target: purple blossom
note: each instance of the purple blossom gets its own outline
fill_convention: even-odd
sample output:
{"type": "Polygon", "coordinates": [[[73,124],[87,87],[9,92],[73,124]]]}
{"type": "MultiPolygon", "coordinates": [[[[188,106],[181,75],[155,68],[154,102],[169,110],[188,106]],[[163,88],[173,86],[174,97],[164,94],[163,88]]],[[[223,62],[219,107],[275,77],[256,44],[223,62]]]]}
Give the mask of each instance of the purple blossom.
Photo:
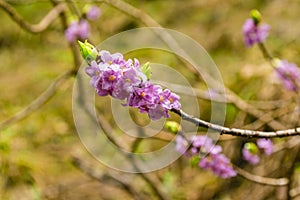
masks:
{"type": "Polygon", "coordinates": [[[105,96],[100,94],[106,94],[112,95],[114,88],[118,81],[120,80],[122,73],[120,69],[117,65],[110,65],[106,70],[102,72],[100,79],[99,77],[99,82],[101,82],[101,84],[98,84],[96,89],[98,94],[101,96],[105,96]]]}
{"type": "Polygon", "coordinates": [[[259,156],[251,152],[248,148],[244,147],[242,151],[243,156],[244,160],[245,160],[252,164],[256,164],[258,163],[260,159],[259,156]]]}
{"type": "Polygon", "coordinates": [[[80,20],[79,22],[77,21],[73,21],[66,30],[65,33],[65,35],[68,41],[70,42],[74,42],[78,39],[84,40],[88,38],[89,36],[90,27],[88,22],[85,20],[80,20]]]}
{"type": "Polygon", "coordinates": [[[170,110],[171,109],[180,109],[181,106],[179,102],[180,97],[177,95],[173,93],[168,89],[165,89],[160,96],[160,103],[162,106],[163,107],[170,110]]]}
{"type": "Polygon", "coordinates": [[[92,86],[96,88],[96,85],[99,78],[100,72],[101,74],[101,70],[100,68],[96,62],[97,61],[92,61],[90,65],[91,66],[86,67],[85,71],[86,71],[87,74],[91,77],[90,84],[92,86]]]}
{"type": "Polygon", "coordinates": [[[199,163],[199,166],[204,169],[211,170],[213,173],[222,178],[229,178],[233,177],[237,175],[237,173],[233,168],[228,158],[223,154],[219,154],[221,153],[217,154],[211,154],[207,157],[203,158],[202,159],[199,163]]]}
{"type": "Polygon", "coordinates": [[[176,150],[180,152],[180,153],[184,153],[184,155],[189,157],[194,156],[201,156],[201,154],[206,153],[206,157],[201,158],[199,163],[198,162],[199,167],[200,167],[207,170],[211,170],[213,173],[222,178],[228,178],[233,177],[237,175],[237,173],[233,168],[228,158],[223,154],[222,153],[222,147],[218,145],[214,145],[212,139],[206,136],[195,136],[189,141],[185,139],[181,136],[177,136],[176,141],[176,150]],[[189,142],[191,144],[190,149],[186,150],[189,145],[188,146],[189,142]]]}
{"type": "Polygon", "coordinates": [[[179,101],[180,97],[167,89],[163,90],[160,85],[156,85],[148,81],[146,75],[141,70],[139,62],[137,59],[131,60],[125,60],[122,54],[119,53],[111,54],[107,51],[100,51],[98,63],[95,61],[91,61],[89,66],[86,68],[86,72],[91,78],[90,83],[95,89],[99,96],[103,96],[110,95],[115,98],[127,101],[122,105],[138,108],[141,113],[147,113],[150,119],[157,120],[163,117],[167,118],[169,115],[168,111],[172,109],[180,109],[181,105],[179,101]]]}
{"type": "Polygon", "coordinates": [[[300,70],[297,65],[293,63],[289,63],[288,61],[284,60],[280,60],[276,62],[275,65],[276,66],[275,71],[277,75],[287,89],[291,91],[299,91],[300,89],[300,70]]]}
{"type": "Polygon", "coordinates": [[[86,14],[87,19],[91,20],[95,20],[98,19],[101,14],[101,12],[100,8],[94,5],[92,6],[91,6],[86,14]]]}
{"type": "Polygon", "coordinates": [[[179,153],[184,154],[185,154],[186,150],[187,150],[189,145],[187,140],[182,136],[181,135],[177,135],[176,140],[176,149],[179,153]]]}
{"type": "Polygon", "coordinates": [[[138,75],[138,70],[137,70],[133,68],[128,68],[130,69],[124,70],[122,72],[122,76],[121,78],[116,85],[112,94],[113,97],[119,99],[123,100],[129,96],[129,94],[133,92],[134,88],[138,86],[140,82],[140,79],[138,75]]]}
{"type": "Polygon", "coordinates": [[[263,139],[258,139],[257,142],[257,146],[261,149],[263,150],[266,155],[271,155],[273,151],[273,144],[271,140],[270,139],[266,139],[262,138],[263,139]]]}
{"type": "Polygon", "coordinates": [[[247,47],[250,47],[255,44],[264,42],[268,35],[270,28],[270,26],[266,24],[255,24],[254,20],[251,18],[250,18],[246,20],[243,26],[243,28],[244,40],[247,47]]]}

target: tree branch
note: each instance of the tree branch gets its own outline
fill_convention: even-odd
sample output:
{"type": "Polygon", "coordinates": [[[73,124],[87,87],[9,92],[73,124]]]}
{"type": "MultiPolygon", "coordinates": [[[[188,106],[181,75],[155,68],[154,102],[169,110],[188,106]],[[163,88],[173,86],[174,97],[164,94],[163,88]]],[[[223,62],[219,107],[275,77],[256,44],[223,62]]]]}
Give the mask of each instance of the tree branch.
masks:
{"type": "Polygon", "coordinates": [[[69,77],[74,74],[74,71],[67,71],[56,78],[46,90],[38,97],[33,101],[26,107],[25,108],[14,115],[0,122],[0,130],[5,128],[10,125],[23,119],[28,116],[43,105],[44,104],[52,97],[55,95],[58,85],[59,85],[65,80],[69,77]]]}
{"type": "Polygon", "coordinates": [[[11,5],[7,3],[3,0],[0,0],[0,7],[4,9],[17,24],[23,29],[29,32],[34,33],[39,33],[45,30],[59,15],[61,13],[66,10],[67,6],[63,3],[61,3],[56,6],[50,10],[46,16],[37,24],[31,24],[24,20],[21,15],[19,15],[16,11],[11,5]]]}
{"type": "Polygon", "coordinates": [[[246,179],[256,183],[264,185],[277,186],[284,186],[288,185],[289,181],[287,178],[272,178],[264,177],[252,174],[236,166],[234,167],[238,174],[246,179]]]}
{"type": "Polygon", "coordinates": [[[203,127],[219,132],[221,134],[225,134],[229,135],[245,137],[266,138],[283,137],[300,135],[300,127],[294,128],[295,129],[290,129],[275,131],[266,132],[262,131],[248,130],[234,128],[230,128],[211,123],[192,116],[188,114],[181,110],[177,110],[173,109],[171,111],[179,115],[182,119],[190,122],[196,125],[196,126],[203,127]]]}
{"type": "Polygon", "coordinates": [[[103,172],[99,170],[98,170],[91,166],[85,161],[85,162],[80,158],[77,156],[73,156],[73,162],[76,167],[89,176],[94,179],[100,182],[106,182],[110,180],[114,184],[119,187],[125,190],[125,191],[136,199],[140,199],[141,198],[139,194],[131,184],[126,182],[123,178],[118,175],[114,175],[110,173],[107,171],[103,172]]]}

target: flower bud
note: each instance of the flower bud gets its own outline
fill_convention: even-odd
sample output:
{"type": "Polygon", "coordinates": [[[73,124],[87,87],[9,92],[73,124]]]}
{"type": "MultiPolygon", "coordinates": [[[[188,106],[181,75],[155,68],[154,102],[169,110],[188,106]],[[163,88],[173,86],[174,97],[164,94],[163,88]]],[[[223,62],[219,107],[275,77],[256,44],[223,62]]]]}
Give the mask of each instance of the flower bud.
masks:
{"type": "Polygon", "coordinates": [[[250,152],[253,154],[257,154],[258,153],[258,149],[255,143],[249,142],[250,143],[246,143],[244,147],[250,152]]]}
{"type": "Polygon", "coordinates": [[[273,58],[271,61],[272,66],[276,68],[280,65],[281,60],[278,58],[273,58]]]}
{"type": "Polygon", "coordinates": [[[78,41],[79,47],[80,47],[80,51],[82,56],[88,64],[92,63],[90,62],[96,59],[97,57],[98,52],[96,48],[91,44],[87,42],[87,41],[86,39],[84,43],[80,41],[78,41]]]}
{"type": "Polygon", "coordinates": [[[250,15],[250,16],[254,21],[255,25],[257,25],[261,22],[262,18],[262,17],[259,11],[255,9],[253,10],[251,10],[250,15]]]}
{"type": "Polygon", "coordinates": [[[171,133],[176,134],[181,130],[180,124],[176,123],[178,122],[172,121],[167,121],[165,124],[165,126],[171,133]]]}

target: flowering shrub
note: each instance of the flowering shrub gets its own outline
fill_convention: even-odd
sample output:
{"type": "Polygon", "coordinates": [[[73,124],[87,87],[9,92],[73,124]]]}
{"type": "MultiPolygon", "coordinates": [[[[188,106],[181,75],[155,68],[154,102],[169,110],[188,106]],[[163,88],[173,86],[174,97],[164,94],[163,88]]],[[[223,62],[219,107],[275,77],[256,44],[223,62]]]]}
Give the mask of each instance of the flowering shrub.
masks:
{"type": "Polygon", "coordinates": [[[86,42],[85,43],[79,42],[80,45],[84,56],[88,60],[89,65],[86,69],[86,72],[91,78],[90,84],[96,91],[99,96],[105,96],[109,95],[117,99],[125,100],[124,106],[128,106],[138,108],[141,113],[147,113],[150,119],[157,120],[163,117],[169,117],[168,111],[172,109],[180,110],[181,106],[179,101],[180,97],[168,89],[164,89],[159,85],[155,85],[149,81],[150,76],[149,72],[150,68],[148,63],[141,67],[139,61],[135,58],[133,62],[131,59],[127,60],[124,59],[122,54],[119,53],[111,54],[107,51],[102,51],[98,52],[93,46],[86,42]],[[85,51],[86,55],[84,55],[85,51]]]}
{"type": "Polygon", "coordinates": [[[229,160],[222,152],[222,147],[218,145],[214,145],[212,139],[208,137],[204,136],[195,136],[190,140],[185,139],[182,135],[178,135],[176,139],[176,150],[181,153],[188,157],[192,158],[192,162],[196,162],[197,165],[202,168],[207,170],[211,170],[213,173],[222,178],[230,178],[236,176],[237,172],[233,168],[229,160]]]}
{"type": "MultiPolygon", "coordinates": [[[[163,89],[160,85],[156,85],[150,82],[151,70],[149,62],[141,66],[137,59],[130,59],[126,60],[121,53],[116,53],[112,54],[105,50],[99,51],[93,46],[86,41],[83,43],[78,40],[82,55],[88,64],[85,70],[87,75],[91,77],[90,84],[95,90],[99,96],[108,96],[124,101],[123,105],[138,108],[141,113],[147,113],[151,120],[157,120],[162,117],[169,118],[169,110],[181,110],[180,97],[168,89],[163,89]]],[[[166,126],[175,134],[177,134],[176,141],[176,150],[191,159],[192,164],[211,171],[218,176],[224,178],[228,178],[236,176],[237,172],[233,167],[230,161],[222,152],[222,147],[218,145],[214,145],[212,139],[206,136],[195,136],[190,139],[186,138],[176,123],[169,122],[166,126]]],[[[257,43],[261,44],[264,49],[263,43],[267,37],[270,28],[269,25],[261,24],[261,17],[258,11],[251,11],[251,19],[247,19],[243,27],[243,31],[245,38],[245,43],[248,48],[257,43]]],[[[296,65],[283,60],[277,60],[268,55],[268,58],[272,59],[275,70],[278,76],[289,90],[296,91],[299,86],[299,70],[296,65]]],[[[262,153],[266,155],[272,154],[273,150],[273,144],[271,140],[262,138],[257,140],[256,144],[251,142],[246,143],[242,151],[243,159],[252,164],[258,164],[260,159],[259,154],[262,153]]],[[[267,50],[263,49],[264,53],[267,50]]]]}

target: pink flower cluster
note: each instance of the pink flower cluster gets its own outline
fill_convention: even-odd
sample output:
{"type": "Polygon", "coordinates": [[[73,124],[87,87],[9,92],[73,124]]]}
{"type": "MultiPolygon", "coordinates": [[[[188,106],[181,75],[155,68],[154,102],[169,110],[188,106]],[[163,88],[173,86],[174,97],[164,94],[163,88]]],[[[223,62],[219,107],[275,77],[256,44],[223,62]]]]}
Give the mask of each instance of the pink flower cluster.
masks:
{"type": "Polygon", "coordinates": [[[126,101],[125,105],[138,108],[141,113],[147,113],[152,120],[157,120],[163,117],[169,117],[168,111],[172,109],[180,109],[181,105],[179,101],[180,97],[172,92],[168,89],[164,89],[159,85],[155,85],[148,80],[146,76],[142,71],[138,60],[135,58],[133,62],[131,59],[127,60],[124,59],[122,54],[119,53],[111,54],[107,51],[102,51],[98,54],[97,63],[94,59],[86,69],[86,73],[91,77],[90,83],[95,89],[99,96],[104,96],[109,95],[115,98],[126,101]]]}
{"type": "Polygon", "coordinates": [[[259,24],[255,23],[254,19],[250,18],[246,20],[243,26],[243,31],[245,43],[247,47],[250,47],[255,44],[264,42],[268,35],[270,28],[270,26],[266,24],[259,24]]]}
{"type": "Polygon", "coordinates": [[[204,136],[195,136],[189,141],[179,134],[176,139],[176,150],[181,153],[189,157],[198,156],[200,159],[198,165],[200,167],[207,170],[211,170],[213,173],[222,178],[230,178],[236,176],[237,172],[234,170],[230,161],[222,152],[222,147],[218,145],[214,145],[212,139],[208,137],[204,136]],[[206,157],[202,157],[202,155],[206,155],[206,157]]]}
{"type": "Polygon", "coordinates": [[[65,32],[65,36],[69,42],[74,42],[78,39],[84,40],[88,38],[89,37],[90,27],[89,23],[85,20],[83,19],[79,21],[73,21],[66,30],[65,32]]]}
{"type": "Polygon", "coordinates": [[[266,155],[271,155],[273,152],[273,144],[271,140],[262,138],[263,139],[258,139],[256,142],[256,144],[252,143],[247,143],[245,144],[243,149],[242,152],[244,160],[245,160],[252,164],[256,164],[259,163],[260,159],[259,154],[259,150],[260,150],[266,155]]]}
{"type": "Polygon", "coordinates": [[[284,60],[280,60],[275,63],[275,71],[277,75],[287,89],[291,91],[300,91],[300,70],[297,65],[293,63],[289,63],[288,61],[284,60]]]}
{"type": "MultiPolygon", "coordinates": [[[[71,42],[75,42],[77,39],[84,40],[88,38],[90,33],[90,26],[87,20],[83,18],[78,21],[75,21],[77,20],[71,22],[65,32],[65,36],[68,41],[71,42]]],[[[88,20],[96,20],[101,14],[101,10],[96,6],[91,6],[85,15],[88,20]]]]}

